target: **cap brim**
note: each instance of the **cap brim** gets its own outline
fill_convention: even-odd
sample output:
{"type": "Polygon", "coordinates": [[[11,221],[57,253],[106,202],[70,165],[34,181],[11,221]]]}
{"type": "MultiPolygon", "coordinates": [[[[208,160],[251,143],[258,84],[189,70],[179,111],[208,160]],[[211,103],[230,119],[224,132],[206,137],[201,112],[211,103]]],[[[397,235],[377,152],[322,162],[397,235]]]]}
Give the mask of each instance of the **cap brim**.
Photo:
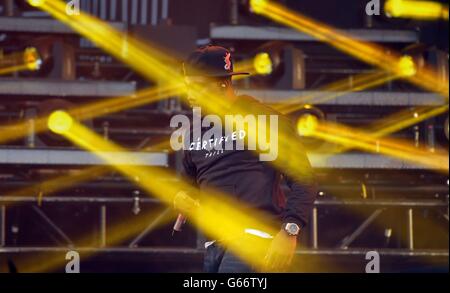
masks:
{"type": "Polygon", "coordinates": [[[221,74],[213,75],[209,75],[207,76],[216,77],[227,77],[237,75],[250,75],[250,73],[244,72],[231,72],[233,73],[221,74]]]}
{"type": "Polygon", "coordinates": [[[224,73],[212,74],[205,74],[191,75],[187,75],[185,76],[189,76],[196,77],[194,76],[203,77],[228,77],[236,75],[250,75],[250,73],[244,72],[231,72],[233,73],[222,74],[224,73]]]}
{"type": "Polygon", "coordinates": [[[244,72],[235,72],[231,73],[231,75],[250,75],[250,73],[244,72]]]}

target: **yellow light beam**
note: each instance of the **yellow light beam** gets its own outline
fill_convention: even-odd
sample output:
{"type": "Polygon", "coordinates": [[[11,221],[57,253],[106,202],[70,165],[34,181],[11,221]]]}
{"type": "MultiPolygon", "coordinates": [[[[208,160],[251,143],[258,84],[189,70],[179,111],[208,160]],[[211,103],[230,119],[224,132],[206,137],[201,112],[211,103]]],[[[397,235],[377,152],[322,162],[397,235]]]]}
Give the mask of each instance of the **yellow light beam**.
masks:
{"type": "MultiPolygon", "coordinates": [[[[137,58],[131,58],[132,55],[136,55],[146,62],[140,62],[141,65],[147,62],[152,64],[155,58],[151,58],[149,61],[144,59],[150,59],[149,55],[150,56],[155,56],[145,50],[133,50],[135,49],[139,49],[135,42],[131,42],[131,40],[129,37],[127,44],[128,55],[129,59],[121,57],[121,59],[134,68],[139,65],[132,62],[137,58]]],[[[180,78],[182,80],[183,77],[174,73],[173,71],[170,71],[170,74],[165,74],[167,70],[160,72],[160,70],[155,70],[155,72],[147,72],[144,76],[149,77],[156,76],[166,81],[178,82],[180,78]]],[[[215,110],[214,113],[223,113],[223,108],[221,108],[225,102],[221,99],[214,96],[210,101],[205,101],[208,99],[202,99],[201,103],[207,104],[206,108],[215,110]],[[219,111],[217,111],[217,107],[219,107],[219,111]],[[212,106],[214,107],[207,107],[212,106]]],[[[65,19],[66,15],[58,15],[63,14],[60,9],[55,11],[55,6],[52,7],[47,7],[43,10],[49,11],[53,15],[64,22],[69,23],[71,22],[69,20],[65,19]]],[[[305,173],[305,169],[302,164],[295,164],[295,162],[301,163],[299,158],[296,160],[285,160],[290,164],[298,166],[299,175],[305,173]]],[[[98,38],[98,36],[89,36],[88,32],[84,31],[76,26],[74,23],[69,24],[78,31],[84,35],[88,35],[88,38],[98,38]]],[[[104,48],[105,49],[112,54],[117,54],[117,50],[114,50],[119,46],[115,46],[112,48],[105,45],[104,48]]],[[[205,227],[204,228],[207,232],[210,227],[208,223],[204,223],[205,227]]],[[[295,153],[289,154],[291,159],[297,157],[295,153]]],[[[233,247],[237,243],[230,243],[229,247],[233,247]]],[[[248,253],[241,255],[245,258],[248,253]]],[[[241,223],[246,223],[246,221],[238,221],[241,223]]],[[[240,255],[239,250],[236,254],[240,255]]],[[[108,39],[112,39],[110,35],[108,39]]],[[[285,141],[284,143],[286,144],[289,142],[285,141]]],[[[101,41],[99,46],[102,46],[101,41]]],[[[250,249],[251,252],[255,249],[250,249]]],[[[62,6],[58,7],[62,9],[62,6]]],[[[118,32],[117,35],[121,35],[118,32]]],[[[158,64],[157,67],[162,64],[158,64]]],[[[200,91],[198,88],[196,91],[200,91]]],[[[83,135],[78,137],[84,137],[83,135]]],[[[200,221],[201,225],[203,223],[200,221]]],[[[220,201],[217,203],[220,204],[220,201]]],[[[164,67],[158,68],[160,69],[164,67]]]]}
{"type": "MultiPolygon", "coordinates": [[[[414,150],[412,149],[404,147],[399,150],[399,146],[385,141],[381,143],[376,141],[371,141],[367,142],[363,141],[365,136],[352,137],[351,139],[346,138],[326,136],[327,133],[324,134],[320,132],[323,138],[333,139],[340,144],[347,143],[347,145],[351,145],[369,151],[373,151],[379,148],[378,152],[402,159],[405,159],[409,156],[415,156],[413,159],[415,163],[425,164],[448,172],[448,167],[441,163],[443,158],[447,156],[441,156],[437,158],[441,160],[428,161],[429,157],[425,157],[423,153],[410,153],[414,150]]],[[[309,178],[302,169],[306,169],[305,162],[290,156],[291,153],[300,157],[301,157],[301,146],[297,149],[288,146],[287,144],[292,143],[292,137],[282,130],[279,131],[279,158],[277,161],[273,162],[279,170],[287,170],[285,169],[295,170],[293,177],[300,180],[309,178]]],[[[228,109],[226,105],[217,104],[213,98],[200,98],[206,108],[210,109],[211,113],[219,113],[224,114],[224,109],[228,109]]],[[[249,113],[249,109],[240,109],[239,113],[243,113],[243,117],[247,113],[249,113]]],[[[335,131],[331,131],[331,134],[339,133],[343,130],[335,127],[335,131]]]]}
{"type": "Polygon", "coordinates": [[[371,131],[374,131],[373,136],[379,137],[387,135],[417,124],[424,121],[436,116],[440,115],[448,111],[449,105],[441,105],[443,106],[434,107],[430,108],[426,107],[422,109],[414,111],[414,113],[409,113],[405,118],[402,114],[397,117],[394,117],[398,115],[393,115],[392,119],[387,119],[385,124],[377,123],[371,127],[371,131]]]}
{"type": "MultiPolygon", "coordinates": [[[[111,243],[119,243],[129,239],[138,234],[148,227],[150,223],[154,223],[152,230],[153,230],[174,220],[174,214],[157,209],[156,211],[142,211],[139,215],[130,217],[125,221],[121,219],[112,224],[111,227],[107,231],[107,246],[111,243]]],[[[36,253],[31,257],[27,254],[21,255],[14,259],[17,268],[20,273],[37,273],[50,272],[59,269],[64,268],[68,261],[65,257],[67,252],[76,249],[67,246],[67,250],[60,253],[53,257],[49,257],[48,255],[36,253]]],[[[81,272],[83,272],[83,261],[97,253],[94,251],[85,251],[83,248],[92,248],[93,236],[91,235],[86,236],[84,235],[75,241],[78,249],[83,249],[80,253],[82,258],[81,261],[81,272]]]]}
{"type": "MultiPolygon", "coordinates": [[[[260,252],[267,247],[267,240],[258,238],[248,243],[237,243],[231,236],[240,235],[247,228],[257,229],[274,235],[277,230],[271,226],[262,213],[249,208],[237,203],[232,199],[215,190],[201,190],[209,196],[202,197],[201,208],[194,213],[188,215],[193,219],[194,223],[208,235],[216,239],[222,239],[232,251],[249,263],[261,269],[263,265],[260,252]],[[259,252],[259,258],[255,256],[255,251],[259,252]]],[[[193,187],[183,181],[167,183],[154,179],[164,177],[173,177],[177,175],[163,169],[122,165],[119,161],[133,161],[137,160],[131,154],[125,155],[123,149],[101,138],[74,120],[70,128],[61,134],[81,147],[92,152],[113,166],[125,175],[133,179],[139,178],[138,183],[149,193],[157,197],[163,202],[171,206],[174,196],[178,191],[183,190],[194,192],[193,187]],[[118,151],[127,158],[117,158],[118,151]]],[[[50,115],[49,124],[55,120],[50,115]]],[[[54,113],[59,117],[62,113],[54,113]]],[[[55,129],[53,125],[49,125],[51,129],[55,129]]]]}
{"type": "Polygon", "coordinates": [[[424,20],[435,20],[442,19],[448,21],[448,5],[436,2],[430,1],[423,1],[401,0],[389,0],[385,2],[385,9],[386,15],[390,17],[401,18],[408,18],[424,20]]]}
{"type": "MultiPolygon", "coordinates": [[[[348,54],[367,63],[383,69],[395,75],[399,75],[403,76],[405,72],[398,66],[401,60],[401,56],[379,45],[353,38],[351,35],[320,22],[311,19],[295,11],[295,13],[280,5],[268,0],[251,0],[251,6],[254,12],[265,16],[273,20],[315,37],[319,40],[323,41],[348,54]]],[[[447,98],[449,97],[449,86],[447,81],[442,81],[437,73],[433,68],[426,66],[422,68],[417,68],[416,74],[405,79],[429,91],[438,93],[447,98]]]]}
{"type": "Polygon", "coordinates": [[[420,156],[424,157],[428,155],[433,154],[442,157],[448,156],[448,152],[442,149],[439,149],[431,152],[427,149],[413,146],[408,142],[400,139],[387,138],[381,139],[375,139],[372,137],[367,135],[368,133],[356,130],[352,128],[341,125],[329,123],[324,123],[326,128],[318,127],[326,130],[326,132],[331,132],[339,130],[342,131],[342,136],[343,136],[365,142],[373,145],[376,147],[373,149],[378,149],[380,146],[389,148],[393,150],[401,151],[408,154],[420,156]]]}
{"type": "Polygon", "coordinates": [[[170,85],[150,88],[142,90],[131,96],[113,98],[98,102],[92,103],[69,110],[70,115],[74,116],[79,120],[84,120],[122,111],[129,109],[138,107],[162,100],[172,96],[178,95],[184,91],[184,84],[179,84],[177,85],[170,85]]]}
{"type": "Polygon", "coordinates": [[[10,74],[16,72],[22,71],[29,70],[27,65],[23,64],[21,65],[12,66],[4,68],[0,68],[0,75],[5,75],[10,74]]]}
{"type": "Polygon", "coordinates": [[[343,79],[326,86],[323,88],[318,90],[318,94],[313,94],[306,96],[291,97],[282,103],[273,106],[272,107],[283,114],[287,114],[292,113],[302,108],[306,104],[316,104],[326,102],[351,92],[363,91],[363,90],[383,84],[398,77],[381,72],[374,72],[376,73],[362,74],[355,76],[350,87],[348,78],[343,79]]]}
{"type": "MultiPolygon", "coordinates": [[[[185,93],[185,87],[183,83],[179,83],[151,88],[142,90],[135,94],[130,96],[110,98],[99,102],[95,102],[80,106],[69,110],[70,114],[80,120],[84,120],[122,111],[148,104],[173,96],[185,93]]],[[[3,127],[2,133],[0,135],[0,143],[4,143],[27,135],[29,125],[26,121],[12,124],[3,127]]],[[[47,116],[38,118],[35,122],[35,132],[38,133],[46,130],[47,116]]],[[[246,70],[243,66],[242,70],[251,72],[251,69],[246,70]]],[[[243,74],[242,77],[246,78],[248,76],[243,74]]]]}
{"type": "MultiPolygon", "coordinates": [[[[255,72],[252,62],[254,61],[252,60],[244,60],[234,65],[234,71],[239,72],[249,72],[250,74],[254,74],[255,72]]],[[[246,75],[242,75],[243,78],[247,77],[246,75]]],[[[239,76],[234,76],[237,77],[239,76]]]]}
{"type": "MultiPolygon", "coordinates": [[[[417,124],[436,116],[440,115],[448,111],[448,105],[443,105],[438,107],[424,107],[420,109],[416,110],[412,113],[410,109],[404,110],[389,116],[381,120],[374,123],[370,126],[363,129],[362,131],[366,132],[368,136],[374,139],[380,138],[399,131],[417,124]]],[[[350,146],[343,146],[334,153],[340,153],[348,151],[353,148],[350,146]]]]}
{"type": "Polygon", "coordinates": [[[415,163],[448,173],[449,168],[448,159],[448,154],[443,150],[438,150],[433,153],[425,149],[412,147],[406,142],[401,140],[387,139],[376,139],[370,136],[370,134],[362,132],[352,128],[327,122],[321,122],[316,125],[315,129],[310,131],[311,135],[327,141],[355,148],[374,153],[378,153],[415,163]]]}
{"type": "MultiPolygon", "coordinates": [[[[93,42],[98,46],[117,58],[130,66],[149,80],[160,81],[166,82],[169,85],[176,85],[183,84],[183,77],[177,69],[180,68],[180,60],[177,59],[153,47],[148,43],[119,31],[112,27],[107,23],[91,15],[81,12],[79,15],[73,16],[68,15],[65,10],[67,4],[62,1],[58,0],[50,0],[41,2],[34,4],[39,8],[49,13],[55,18],[68,25],[73,29],[93,42]]],[[[238,68],[245,69],[246,67],[236,64],[238,68]]],[[[29,4],[34,0],[28,0],[29,4]]]]}
{"type": "MultiPolygon", "coordinates": [[[[34,185],[25,187],[14,191],[9,192],[4,195],[11,196],[22,197],[34,195],[37,195],[38,204],[43,196],[48,196],[54,193],[71,187],[78,184],[92,179],[102,175],[112,169],[110,166],[94,166],[92,167],[87,167],[81,170],[74,170],[66,172],[63,174],[49,179],[34,185]]],[[[161,142],[150,145],[145,148],[144,151],[161,151],[163,150],[170,154],[173,150],[170,146],[170,141],[164,138],[161,142]]],[[[12,204],[5,204],[6,206],[10,206],[12,204]]]]}
{"type": "MultiPolygon", "coordinates": [[[[173,69],[179,67],[178,61],[173,58],[162,53],[143,42],[118,31],[111,27],[106,23],[96,18],[83,13],[76,16],[67,15],[65,11],[66,3],[58,0],[44,1],[34,1],[28,0],[30,4],[40,8],[50,13],[56,18],[72,27],[75,30],[95,43],[114,56],[132,67],[144,76],[151,80],[158,80],[164,84],[157,90],[162,98],[164,93],[168,93],[172,90],[172,94],[179,93],[176,89],[181,89],[184,84],[183,78],[178,71],[173,69]]],[[[94,104],[85,108],[75,110],[71,114],[79,120],[88,118],[97,117],[99,113],[109,113],[142,105],[139,100],[139,95],[134,99],[122,99],[118,98],[112,101],[98,104],[94,104]],[[79,113],[90,112],[88,115],[83,114],[79,117],[79,113]]],[[[28,122],[23,122],[7,126],[0,136],[0,143],[24,136],[27,132],[28,122]]],[[[44,131],[47,117],[43,117],[43,119],[38,119],[35,124],[36,131],[44,131]]],[[[150,90],[146,93],[142,95],[157,93],[150,90]]]]}
{"type": "MultiPolygon", "coordinates": [[[[11,192],[7,192],[5,195],[9,196],[22,197],[36,195],[38,203],[39,203],[43,196],[47,196],[57,191],[63,190],[85,181],[91,180],[105,173],[106,171],[112,169],[108,166],[96,166],[92,167],[88,167],[82,170],[74,170],[66,172],[63,174],[31,186],[28,186],[11,192]]],[[[5,204],[8,206],[12,204],[5,204]]]]}
{"type": "MultiPolygon", "coordinates": [[[[392,58],[395,62],[393,67],[389,67],[392,72],[393,70],[395,74],[405,75],[405,71],[404,66],[399,66],[399,64],[403,64],[402,63],[400,58],[392,58]]],[[[223,108],[219,108],[223,106],[224,103],[220,103],[220,99],[213,99],[214,101],[214,105],[208,104],[210,105],[206,105],[206,108],[211,108],[211,106],[215,107],[215,113],[219,113],[223,112],[223,108]]],[[[342,42],[340,42],[348,46],[358,44],[358,42],[354,43],[342,42]]],[[[361,56],[366,54],[368,53],[363,50],[362,50],[361,55],[361,56]]],[[[385,59],[381,60],[377,60],[383,63],[387,60],[385,59]]],[[[375,50],[374,52],[378,54],[382,51],[375,50]]],[[[202,99],[202,101],[200,102],[207,103],[206,99],[202,99]]],[[[138,50],[135,50],[139,53],[143,53],[138,50]]],[[[340,41],[344,37],[339,37],[340,41]]],[[[145,57],[144,53],[140,56],[145,57]]],[[[362,46],[364,47],[361,49],[367,49],[366,47],[362,46]]],[[[389,57],[390,56],[385,54],[383,56],[387,56],[389,57]]],[[[349,38],[347,38],[351,41],[353,39],[349,38]]],[[[369,45],[369,49],[374,49],[370,47],[369,45]]],[[[373,56],[369,57],[373,59],[373,56]]],[[[374,58],[375,61],[378,58],[374,58]]],[[[283,142],[283,138],[280,140],[283,142]]],[[[409,69],[408,67],[408,72],[410,72],[409,69]]],[[[120,35],[119,33],[116,34],[120,35]]],[[[391,64],[392,66],[392,61],[391,64]]]]}
{"type": "Polygon", "coordinates": [[[237,72],[246,72],[250,75],[237,75],[233,77],[233,80],[237,80],[244,79],[257,75],[269,75],[272,71],[272,65],[270,60],[270,56],[268,60],[267,59],[268,55],[266,56],[261,53],[250,59],[241,61],[235,64],[234,69],[237,72]]]}
{"type": "MultiPolygon", "coordinates": [[[[148,104],[173,96],[178,94],[184,89],[182,85],[172,85],[170,86],[163,86],[155,88],[151,88],[143,90],[131,96],[116,97],[97,102],[93,102],[68,110],[69,114],[79,120],[84,120],[105,115],[148,104]]],[[[3,126],[0,135],[0,144],[3,143],[26,136],[29,132],[29,123],[26,121],[22,121],[3,126]]],[[[39,133],[47,130],[47,116],[35,118],[34,129],[35,133],[39,133]]]]}
{"type": "Polygon", "coordinates": [[[19,53],[14,53],[4,56],[0,56],[0,75],[8,74],[20,71],[34,71],[40,69],[41,61],[37,52],[35,48],[30,47],[19,53]]]}
{"type": "MultiPolygon", "coordinates": [[[[395,72],[399,73],[400,74],[405,75],[405,72],[403,66],[398,66],[398,63],[396,63],[395,68],[395,72]]],[[[396,61],[400,60],[402,59],[399,59],[396,61]]],[[[400,61],[399,63],[401,63],[400,61]]]]}
{"type": "MultiPolygon", "coordinates": [[[[156,60],[168,60],[169,57],[137,40],[133,39],[129,37],[125,38],[123,34],[115,30],[99,20],[81,13],[81,15],[74,17],[70,17],[65,14],[65,4],[58,0],[54,0],[52,6],[49,2],[45,2],[40,8],[48,12],[58,19],[69,25],[74,29],[84,36],[92,40],[105,50],[131,66],[137,70],[144,71],[142,74],[148,78],[157,77],[169,84],[178,84],[184,82],[184,77],[173,70],[167,67],[168,65],[162,61],[156,60]],[[127,54],[126,58],[120,54],[125,39],[127,54]]],[[[287,143],[290,139],[289,134],[281,134],[280,139],[281,145],[291,152],[281,161],[296,169],[298,176],[304,175],[309,164],[303,154],[300,147],[294,148],[287,143]]],[[[227,102],[220,97],[209,94],[202,93],[203,98],[199,101],[204,109],[212,113],[225,115],[224,111],[228,108],[227,102]]],[[[203,89],[196,87],[191,87],[194,92],[201,93],[203,89]]],[[[285,170],[286,166],[279,165],[280,170],[285,170]]],[[[249,109],[241,109],[246,113],[249,109]]]]}
{"type": "Polygon", "coordinates": [[[183,82],[178,70],[173,68],[179,68],[179,61],[161,52],[142,41],[132,37],[115,29],[108,24],[100,20],[95,17],[82,12],[78,15],[68,15],[66,12],[66,3],[58,0],[40,2],[37,7],[48,12],[54,17],[89,39],[104,50],[130,66],[149,80],[158,81],[165,81],[169,85],[177,85],[183,82]]]}

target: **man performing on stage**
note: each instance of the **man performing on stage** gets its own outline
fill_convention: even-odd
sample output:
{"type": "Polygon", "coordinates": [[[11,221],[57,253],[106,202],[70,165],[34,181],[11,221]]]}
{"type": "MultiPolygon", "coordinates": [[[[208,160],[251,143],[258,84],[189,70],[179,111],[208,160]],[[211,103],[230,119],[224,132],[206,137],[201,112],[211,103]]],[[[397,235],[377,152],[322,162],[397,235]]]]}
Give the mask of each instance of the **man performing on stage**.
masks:
{"type": "MultiPolygon", "coordinates": [[[[226,111],[234,114],[234,109],[247,109],[247,114],[258,115],[278,115],[280,129],[286,133],[290,141],[278,145],[289,145],[289,147],[279,147],[278,152],[283,155],[287,152],[288,156],[279,156],[280,164],[275,168],[273,162],[264,162],[251,150],[224,149],[212,153],[205,149],[191,148],[183,151],[183,176],[199,186],[200,190],[210,187],[216,188],[248,206],[272,215],[280,231],[275,235],[271,235],[264,257],[266,261],[266,271],[283,271],[288,268],[296,249],[298,236],[307,223],[311,212],[316,193],[312,170],[291,121],[277,112],[249,96],[237,96],[232,85],[232,75],[245,74],[234,72],[231,53],[224,48],[215,46],[205,46],[192,53],[184,64],[185,81],[187,86],[189,103],[194,107],[199,105],[198,92],[189,90],[194,86],[224,99],[231,107],[226,111]],[[301,171],[293,171],[289,163],[289,155],[295,156],[298,162],[301,158],[301,171]],[[280,185],[281,179],[285,180],[290,190],[285,196],[280,185]]],[[[256,270],[236,256],[223,245],[219,239],[212,239],[204,244],[206,248],[204,263],[204,272],[238,273],[255,271],[256,270]]],[[[184,191],[175,197],[175,207],[182,211],[177,201],[184,201],[188,196],[184,191]]],[[[257,232],[253,237],[259,237],[257,232]]],[[[260,231],[263,236],[265,231],[260,231]]]]}

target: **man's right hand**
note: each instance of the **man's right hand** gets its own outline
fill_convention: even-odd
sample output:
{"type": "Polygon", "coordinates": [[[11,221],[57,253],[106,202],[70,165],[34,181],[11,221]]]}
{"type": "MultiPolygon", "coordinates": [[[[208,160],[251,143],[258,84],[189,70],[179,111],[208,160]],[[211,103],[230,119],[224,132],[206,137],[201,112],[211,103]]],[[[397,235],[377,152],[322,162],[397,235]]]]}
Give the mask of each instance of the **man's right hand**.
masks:
{"type": "Polygon", "coordinates": [[[191,197],[185,192],[183,191],[179,191],[175,196],[173,201],[174,207],[175,209],[180,211],[182,213],[188,215],[192,214],[196,212],[200,206],[199,202],[191,197]]]}

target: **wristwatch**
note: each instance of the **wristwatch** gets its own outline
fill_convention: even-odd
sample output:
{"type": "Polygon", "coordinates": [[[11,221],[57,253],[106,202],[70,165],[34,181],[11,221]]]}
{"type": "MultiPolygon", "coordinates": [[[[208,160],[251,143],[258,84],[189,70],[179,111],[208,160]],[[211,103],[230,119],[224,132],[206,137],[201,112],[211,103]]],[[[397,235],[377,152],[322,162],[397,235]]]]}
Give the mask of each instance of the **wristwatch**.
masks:
{"type": "Polygon", "coordinates": [[[293,236],[298,236],[300,232],[300,228],[297,224],[293,223],[285,223],[284,225],[283,223],[283,228],[286,232],[288,235],[293,236]]]}

